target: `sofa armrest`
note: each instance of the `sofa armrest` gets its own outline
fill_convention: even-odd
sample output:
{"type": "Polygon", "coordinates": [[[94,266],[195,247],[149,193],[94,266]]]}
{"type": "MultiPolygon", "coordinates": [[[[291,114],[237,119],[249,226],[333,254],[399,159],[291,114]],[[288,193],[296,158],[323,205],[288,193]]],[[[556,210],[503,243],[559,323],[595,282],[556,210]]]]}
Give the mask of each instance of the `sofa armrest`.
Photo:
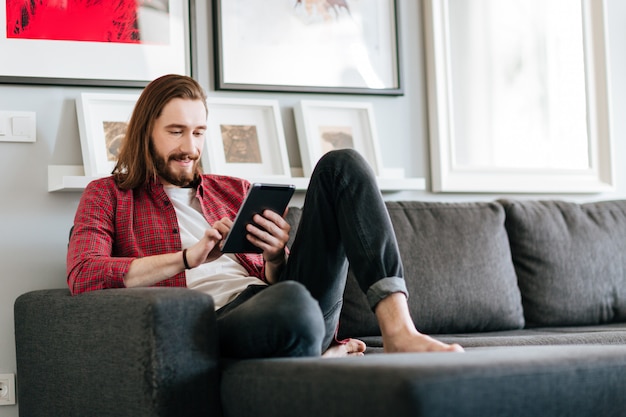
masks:
{"type": "Polygon", "coordinates": [[[61,289],[33,291],[19,296],[14,305],[18,390],[21,415],[34,416],[181,416],[212,416],[221,414],[219,395],[219,359],[214,304],[210,296],[183,288],[110,289],[71,296],[68,290],[61,289]]]}

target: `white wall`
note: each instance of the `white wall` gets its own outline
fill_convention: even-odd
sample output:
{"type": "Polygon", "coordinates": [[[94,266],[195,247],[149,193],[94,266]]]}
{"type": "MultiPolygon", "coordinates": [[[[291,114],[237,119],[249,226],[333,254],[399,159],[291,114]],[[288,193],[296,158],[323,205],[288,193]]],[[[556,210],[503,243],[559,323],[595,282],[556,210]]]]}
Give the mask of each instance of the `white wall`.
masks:
{"type": "MultiPolygon", "coordinates": [[[[81,165],[82,161],[74,100],[83,91],[105,91],[101,88],[0,85],[0,110],[36,111],[37,115],[37,143],[0,143],[0,353],[0,373],[16,373],[13,315],[13,303],[19,295],[31,290],[47,288],[61,288],[65,286],[65,260],[67,236],[80,195],[76,193],[47,193],[47,165],[81,165]]],[[[292,108],[297,101],[304,98],[309,99],[371,101],[374,105],[384,166],[405,168],[407,175],[429,178],[423,45],[420,1],[399,0],[400,10],[402,68],[405,95],[400,97],[283,94],[232,92],[213,92],[212,48],[210,11],[204,1],[197,1],[198,47],[196,52],[198,71],[194,74],[211,95],[222,96],[278,99],[281,104],[283,121],[291,164],[300,167],[300,162],[292,108]]],[[[626,173],[621,164],[626,155],[626,27],[622,23],[626,18],[626,3],[621,0],[607,0],[608,6],[612,93],[613,133],[618,189],[612,194],[577,196],[540,196],[584,200],[626,198],[626,173]]],[[[425,192],[406,192],[387,196],[391,198],[405,198],[429,200],[490,199],[499,197],[494,195],[444,195],[425,192]]],[[[18,406],[0,406],[0,417],[17,417],[18,406]]],[[[106,89],[107,92],[129,92],[129,89],[106,89]]]]}

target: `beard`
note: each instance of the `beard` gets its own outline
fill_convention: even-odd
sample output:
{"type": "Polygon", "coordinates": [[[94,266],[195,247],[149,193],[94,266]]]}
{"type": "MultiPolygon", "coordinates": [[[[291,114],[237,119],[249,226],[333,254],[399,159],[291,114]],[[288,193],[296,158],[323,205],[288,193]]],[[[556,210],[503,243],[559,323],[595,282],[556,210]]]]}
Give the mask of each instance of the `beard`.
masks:
{"type": "Polygon", "coordinates": [[[165,157],[156,154],[152,148],[151,151],[157,173],[162,179],[173,185],[181,187],[185,187],[189,186],[195,182],[199,175],[198,162],[199,164],[199,155],[192,155],[180,153],[176,154],[171,154],[165,157]],[[183,160],[185,159],[189,159],[193,161],[193,168],[191,172],[185,172],[177,173],[172,170],[169,165],[169,161],[179,160],[183,160]]]}

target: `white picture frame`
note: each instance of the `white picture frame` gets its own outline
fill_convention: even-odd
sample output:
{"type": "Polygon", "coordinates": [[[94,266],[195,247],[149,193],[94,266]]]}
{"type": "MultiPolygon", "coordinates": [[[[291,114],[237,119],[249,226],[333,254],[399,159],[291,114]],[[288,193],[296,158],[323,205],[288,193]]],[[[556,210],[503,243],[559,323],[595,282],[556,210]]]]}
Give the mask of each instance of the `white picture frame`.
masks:
{"type": "Polygon", "coordinates": [[[291,177],[290,166],[278,100],[214,98],[207,99],[208,117],[205,147],[202,156],[203,170],[207,173],[231,176],[248,179],[253,178],[278,179],[291,177]]]}
{"type": "Polygon", "coordinates": [[[373,107],[371,102],[345,102],[306,100],[302,100],[295,105],[294,110],[299,147],[302,159],[303,171],[305,178],[310,176],[318,160],[327,152],[333,149],[350,148],[354,149],[361,153],[371,166],[377,176],[381,175],[383,171],[382,161],[379,147],[373,107]]]}
{"type": "Polygon", "coordinates": [[[76,102],[76,107],[85,175],[89,177],[101,177],[110,175],[117,161],[116,157],[120,142],[124,135],[135,105],[140,96],[136,94],[81,93],[76,102]]]}
{"type": "MultiPolygon", "coordinates": [[[[605,0],[582,0],[578,7],[582,7],[582,22],[585,77],[586,108],[587,112],[587,167],[570,169],[554,167],[521,168],[488,164],[460,164],[456,158],[463,152],[459,149],[471,147],[458,134],[464,130],[459,125],[454,111],[457,101],[452,83],[452,62],[455,58],[451,45],[449,0],[425,0],[424,5],[424,16],[428,94],[432,192],[536,193],[594,193],[614,191],[614,165],[611,153],[611,145],[608,64],[607,57],[606,8],[605,0]]],[[[560,156],[567,150],[562,147],[558,151],[560,156]]]]}

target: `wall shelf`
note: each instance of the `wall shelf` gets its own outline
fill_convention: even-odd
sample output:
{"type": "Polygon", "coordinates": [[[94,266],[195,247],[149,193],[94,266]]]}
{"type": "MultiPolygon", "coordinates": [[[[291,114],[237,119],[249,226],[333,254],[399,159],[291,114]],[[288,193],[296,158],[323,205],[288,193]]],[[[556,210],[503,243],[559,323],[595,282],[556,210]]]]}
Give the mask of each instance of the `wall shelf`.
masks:
{"type": "MultiPolygon", "coordinates": [[[[48,165],[48,192],[82,192],[89,182],[98,177],[93,177],[85,176],[83,166],[73,165],[48,165]]],[[[410,191],[418,191],[425,190],[425,178],[385,178],[379,177],[377,179],[379,187],[383,192],[410,191]]],[[[294,184],[297,191],[305,191],[308,185],[309,179],[301,177],[276,178],[272,177],[259,177],[257,178],[246,178],[252,182],[276,183],[281,184],[294,184]]]]}

